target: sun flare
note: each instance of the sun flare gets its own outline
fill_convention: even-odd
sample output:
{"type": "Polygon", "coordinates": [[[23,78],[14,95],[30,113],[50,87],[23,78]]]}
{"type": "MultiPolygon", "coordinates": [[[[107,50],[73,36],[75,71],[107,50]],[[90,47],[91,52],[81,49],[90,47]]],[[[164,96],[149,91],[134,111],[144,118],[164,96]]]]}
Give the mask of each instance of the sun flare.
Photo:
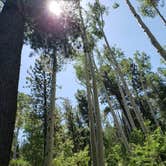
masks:
{"type": "Polygon", "coordinates": [[[62,13],[62,7],[61,3],[54,0],[50,1],[48,4],[48,8],[50,12],[57,16],[60,16],[62,13]]]}

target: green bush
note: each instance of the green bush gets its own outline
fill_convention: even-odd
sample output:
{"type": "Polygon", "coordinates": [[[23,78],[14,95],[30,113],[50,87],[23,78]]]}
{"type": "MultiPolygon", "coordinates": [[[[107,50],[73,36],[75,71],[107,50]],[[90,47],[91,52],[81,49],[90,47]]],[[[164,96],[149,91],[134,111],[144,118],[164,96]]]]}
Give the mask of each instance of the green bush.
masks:
{"type": "Polygon", "coordinates": [[[138,145],[134,144],[133,143],[132,148],[130,156],[130,160],[128,165],[131,166],[135,166],[133,165],[140,166],[144,166],[142,165],[151,166],[164,166],[166,163],[166,136],[165,134],[161,134],[160,129],[157,129],[157,130],[150,134],[146,136],[145,140],[143,144],[144,145],[136,144],[138,145]]]}
{"type": "Polygon", "coordinates": [[[9,166],[30,166],[30,164],[26,161],[22,159],[15,159],[17,160],[12,159],[10,162],[9,166]]]}
{"type": "Polygon", "coordinates": [[[144,141],[145,137],[144,139],[144,135],[141,130],[133,130],[130,136],[130,143],[138,144],[142,145],[144,141]]]}
{"type": "Polygon", "coordinates": [[[84,150],[74,154],[71,156],[66,156],[62,154],[53,160],[53,166],[79,166],[77,165],[82,166],[88,166],[89,159],[88,152],[89,154],[88,149],[89,148],[85,148],[84,150]]]}
{"type": "Polygon", "coordinates": [[[122,150],[122,146],[119,144],[117,144],[111,147],[110,152],[107,156],[107,162],[106,166],[165,166],[166,164],[166,133],[162,134],[160,129],[158,129],[144,136],[140,130],[134,130],[130,138],[130,148],[131,146],[130,152],[128,152],[125,154],[122,150]]]}

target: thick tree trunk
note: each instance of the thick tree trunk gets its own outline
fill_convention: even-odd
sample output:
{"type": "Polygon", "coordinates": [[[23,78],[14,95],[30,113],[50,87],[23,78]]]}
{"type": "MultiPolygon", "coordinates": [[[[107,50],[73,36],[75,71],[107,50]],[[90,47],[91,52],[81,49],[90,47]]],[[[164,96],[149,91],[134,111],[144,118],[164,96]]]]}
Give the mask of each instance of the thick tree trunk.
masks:
{"type": "Polygon", "coordinates": [[[20,14],[18,9],[16,5],[8,3],[7,2],[3,10],[0,14],[0,166],[8,166],[9,161],[13,135],[16,114],[17,100],[17,95],[19,75],[20,65],[21,53],[23,42],[24,23],[24,19],[22,15],[20,14]]]}
{"type": "Polygon", "coordinates": [[[158,53],[162,56],[165,61],[166,59],[166,51],[160,44],[150,30],[145,24],[142,20],[138,13],[137,13],[135,9],[129,0],[125,0],[130,9],[130,10],[138,22],[141,26],[142,28],[149,38],[153,46],[157,49],[158,53]]]}
{"type": "Polygon", "coordinates": [[[53,62],[52,68],[51,85],[51,92],[50,103],[49,110],[47,116],[47,126],[46,139],[45,152],[44,161],[43,165],[46,166],[52,166],[53,154],[54,137],[54,119],[55,103],[56,86],[56,77],[57,63],[56,54],[53,54],[52,60],[53,62]]]}

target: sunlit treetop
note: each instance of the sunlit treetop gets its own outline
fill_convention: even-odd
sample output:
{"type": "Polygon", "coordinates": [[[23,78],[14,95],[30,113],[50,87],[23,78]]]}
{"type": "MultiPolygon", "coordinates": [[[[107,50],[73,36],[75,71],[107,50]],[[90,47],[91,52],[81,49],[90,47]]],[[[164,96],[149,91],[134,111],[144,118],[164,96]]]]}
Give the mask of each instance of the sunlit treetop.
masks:
{"type": "Polygon", "coordinates": [[[65,2],[63,1],[64,2],[60,1],[62,2],[58,2],[54,0],[53,0],[49,2],[48,3],[48,9],[51,13],[52,14],[56,15],[56,16],[60,17],[63,11],[63,5],[65,5],[65,2]]]}
{"type": "Polygon", "coordinates": [[[66,42],[66,41],[70,35],[70,38],[76,38],[78,35],[80,30],[79,26],[78,11],[75,4],[76,0],[67,0],[63,1],[53,0],[48,0],[43,2],[42,0],[36,0],[39,1],[37,7],[32,6],[27,10],[29,11],[28,16],[27,26],[26,25],[27,30],[25,35],[25,39],[27,42],[28,40],[31,45],[33,49],[47,47],[43,45],[46,44],[46,39],[49,46],[55,46],[58,42],[62,44],[62,41],[66,42]]]}

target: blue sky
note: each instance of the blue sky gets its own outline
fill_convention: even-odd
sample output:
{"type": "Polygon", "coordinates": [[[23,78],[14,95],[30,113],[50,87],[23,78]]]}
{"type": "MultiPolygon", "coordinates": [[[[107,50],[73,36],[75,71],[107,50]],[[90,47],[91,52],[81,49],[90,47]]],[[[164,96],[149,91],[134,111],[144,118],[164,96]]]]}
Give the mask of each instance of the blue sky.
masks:
{"type": "MultiPolygon", "coordinates": [[[[105,17],[106,24],[105,27],[105,31],[109,39],[110,45],[115,45],[123,50],[127,56],[132,56],[136,50],[147,52],[146,53],[151,56],[152,65],[155,70],[160,64],[160,56],[155,49],[151,44],[147,36],[140,27],[135,19],[129,10],[128,6],[125,4],[125,0],[119,0],[121,6],[116,10],[111,8],[113,1],[109,0],[101,0],[104,4],[110,7],[110,15],[105,17]]],[[[57,97],[66,97],[71,100],[74,105],[75,103],[74,95],[79,87],[81,88],[76,78],[74,69],[73,68],[73,64],[67,64],[62,72],[58,73],[57,78],[57,84],[63,88],[57,90],[57,97]]],[[[29,46],[24,46],[22,53],[21,68],[20,74],[19,91],[29,93],[29,89],[23,88],[25,85],[25,79],[27,75],[27,71],[30,65],[33,65],[34,61],[34,58],[29,58],[28,56],[31,50],[29,46]]],[[[148,26],[153,33],[163,46],[166,45],[166,27],[161,21],[159,17],[153,19],[149,18],[143,18],[144,21],[148,26]]],[[[161,8],[161,12],[166,19],[166,6],[163,8],[161,8]]],[[[136,1],[131,0],[136,7],[138,7],[136,1]]]]}

